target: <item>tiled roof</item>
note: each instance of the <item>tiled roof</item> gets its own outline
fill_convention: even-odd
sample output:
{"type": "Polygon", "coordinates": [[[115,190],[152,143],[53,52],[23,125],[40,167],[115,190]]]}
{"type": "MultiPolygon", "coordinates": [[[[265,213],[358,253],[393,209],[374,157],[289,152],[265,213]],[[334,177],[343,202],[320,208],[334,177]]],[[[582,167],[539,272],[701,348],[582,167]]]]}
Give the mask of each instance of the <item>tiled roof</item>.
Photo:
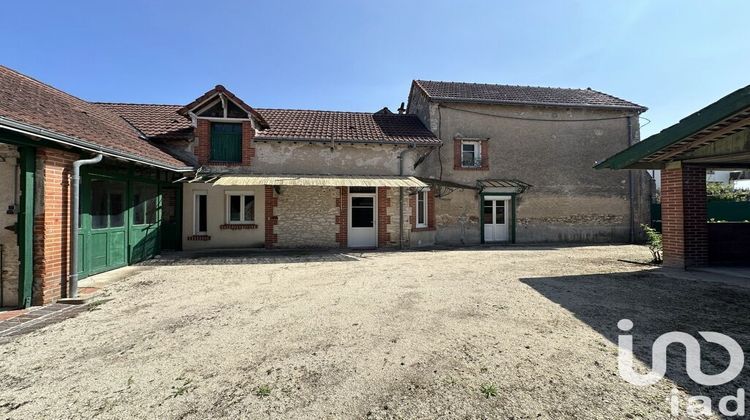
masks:
{"type": "Polygon", "coordinates": [[[99,105],[112,111],[126,120],[144,134],[149,137],[168,138],[182,138],[189,137],[192,133],[192,128],[189,119],[176,113],[182,107],[178,105],[142,104],[108,103],[96,103],[99,105]]]}
{"type": "MultiPolygon", "coordinates": [[[[270,127],[259,132],[256,139],[261,140],[304,140],[360,142],[438,144],[441,142],[421,122],[416,116],[412,115],[303,110],[269,109],[254,109],[263,117],[270,127]]],[[[179,105],[108,104],[101,105],[117,112],[148,136],[161,137],[175,133],[181,133],[190,128],[189,120],[176,113],[183,107],[179,105]]]]}
{"type": "Polygon", "coordinates": [[[440,140],[421,123],[417,116],[408,115],[356,112],[347,112],[304,110],[270,109],[257,109],[265,118],[270,128],[259,133],[258,139],[293,139],[333,140],[352,142],[440,144],[440,140]]]}
{"type": "Polygon", "coordinates": [[[612,108],[631,109],[645,111],[646,108],[631,102],[591,89],[576,89],[488,84],[417,80],[413,83],[421,88],[429,97],[436,100],[465,102],[511,104],[550,105],[558,106],[612,108]]]}
{"type": "Polygon", "coordinates": [[[187,165],[153,144],[139,137],[138,133],[124,120],[109,110],[96,104],[87,102],[3,66],[0,66],[0,117],[74,139],[79,144],[123,157],[130,157],[146,163],[153,163],[175,168],[183,168],[187,165]]]}

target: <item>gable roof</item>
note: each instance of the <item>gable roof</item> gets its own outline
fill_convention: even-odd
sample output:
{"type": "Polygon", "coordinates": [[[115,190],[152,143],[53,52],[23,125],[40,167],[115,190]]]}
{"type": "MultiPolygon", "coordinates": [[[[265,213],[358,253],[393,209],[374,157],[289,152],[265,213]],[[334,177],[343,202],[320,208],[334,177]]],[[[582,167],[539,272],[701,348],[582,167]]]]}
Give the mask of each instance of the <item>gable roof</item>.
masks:
{"type": "Polygon", "coordinates": [[[188,116],[188,113],[207,101],[220,94],[224,95],[245,111],[250,115],[254,116],[262,128],[266,128],[268,126],[265,120],[258,112],[243,101],[238,97],[228,90],[222,85],[216,85],[215,87],[194,100],[193,102],[180,108],[177,113],[184,116],[188,116]]]}
{"type": "Polygon", "coordinates": [[[578,89],[543,87],[472,83],[419,80],[414,80],[412,86],[420,89],[431,99],[437,101],[497,104],[532,105],[539,105],[573,107],[585,107],[635,110],[643,113],[647,108],[602,92],[590,89],[578,89]]]}
{"type": "Polygon", "coordinates": [[[8,127],[34,135],[42,134],[54,141],[146,164],[181,170],[186,169],[186,164],[148,141],[141,138],[136,130],[124,120],[109,110],[96,104],[87,102],[8,68],[0,65],[0,127],[8,127]]]}
{"type": "MultiPolygon", "coordinates": [[[[440,144],[440,140],[429,131],[415,115],[380,113],[276,109],[257,108],[255,111],[264,118],[270,128],[257,132],[256,140],[323,141],[340,141],[362,143],[418,144],[429,145],[440,144]]],[[[118,113],[145,134],[156,138],[180,135],[191,131],[190,120],[177,113],[183,106],[177,105],[114,104],[104,103],[100,105],[118,113]]]]}
{"type": "Polygon", "coordinates": [[[641,141],[595,165],[595,169],[618,169],[637,168],[658,169],[666,162],[680,160],[680,156],[708,144],[729,136],[750,126],[750,84],[724,97],[694,113],[684,118],[677,123],[641,141]]]}

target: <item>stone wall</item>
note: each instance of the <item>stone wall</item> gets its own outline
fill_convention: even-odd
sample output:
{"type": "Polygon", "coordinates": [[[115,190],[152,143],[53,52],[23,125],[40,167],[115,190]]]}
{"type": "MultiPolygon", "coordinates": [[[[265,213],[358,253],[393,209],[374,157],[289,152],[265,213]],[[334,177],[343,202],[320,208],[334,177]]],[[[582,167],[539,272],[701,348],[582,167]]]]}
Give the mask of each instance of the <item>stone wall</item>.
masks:
{"type": "Polygon", "coordinates": [[[275,214],[278,218],[278,223],[275,227],[275,232],[278,238],[277,247],[282,248],[296,248],[329,247],[334,248],[340,246],[335,239],[339,229],[336,223],[336,216],[340,213],[336,203],[340,193],[339,187],[281,187],[281,192],[278,196],[278,205],[275,210],[275,214]]]}
{"type": "Polygon", "coordinates": [[[479,212],[479,199],[475,190],[467,189],[456,189],[446,194],[435,198],[436,222],[437,227],[435,241],[442,244],[457,245],[477,244],[481,242],[479,212]]]}
{"type": "Polygon", "coordinates": [[[17,236],[15,231],[7,229],[17,223],[17,209],[12,206],[20,204],[20,191],[17,166],[18,162],[18,152],[15,146],[0,143],[0,179],[4,180],[0,184],[0,240],[2,256],[2,274],[2,298],[0,306],[14,306],[18,305],[19,263],[19,252],[17,244],[17,236]]]}
{"type": "MultiPolygon", "coordinates": [[[[443,180],[470,186],[483,179],[520,180],[533,186],[518,197],[516,241],[521,242],[625,242],[630,240],[631,221],[630,180],[627,171],[598,171],[593,168],[594,163],[620,151],[639,138],[637,113],[629,111],[500,105],[452,104],[442,107],[438,115],[432,111],[438,106],[434,102],[425,108],[414,105],[413,110],[435,127],[434,116],[440,116],[439,132],[443,143],[442,150],[429,156],[417,169],[417,175],[430,176],[440,173],[443,180]],[[488,166],[472,170],[454,169],[456,147],[461,138],[487,139],[482,148],[487,154],[488,166]]],[[[455,244],[480,242],[479,223],[473,224],[467,218],[479,217],[478,199],[470,193],[453,192],[447,201],[438,202],[438,238],[438,243],[455,244]]],[[[634,200],[633,225],[648,218],[649,180],[645,171],[633,171],[634,200]]]]}

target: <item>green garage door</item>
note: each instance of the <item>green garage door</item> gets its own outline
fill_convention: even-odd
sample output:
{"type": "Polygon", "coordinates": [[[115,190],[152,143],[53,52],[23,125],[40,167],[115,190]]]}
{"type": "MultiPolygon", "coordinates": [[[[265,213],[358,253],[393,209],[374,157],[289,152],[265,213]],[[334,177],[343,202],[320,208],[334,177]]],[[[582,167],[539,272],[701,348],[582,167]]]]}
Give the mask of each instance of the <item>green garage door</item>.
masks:
{"type": "Polygon", "coordinates": [[[126,235],[127,229],[126,216],[127,212],[126,201],[127,183],[123,181],[92,179],[89,184],[87,197],[89,210],[88,214],[82,214],[82,227],[81,242],[83,251],[79,255],[79,264],[81,272],[85,272],[90,275],[126,265],[127,257],[127,248],[126,235]]]}

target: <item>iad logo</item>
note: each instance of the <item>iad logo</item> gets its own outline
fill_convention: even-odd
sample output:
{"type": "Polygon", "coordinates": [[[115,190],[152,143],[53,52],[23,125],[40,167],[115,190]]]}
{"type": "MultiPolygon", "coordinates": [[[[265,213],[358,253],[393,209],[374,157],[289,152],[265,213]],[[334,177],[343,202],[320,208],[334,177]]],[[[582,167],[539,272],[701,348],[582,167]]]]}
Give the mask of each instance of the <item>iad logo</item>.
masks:
{"type": "MultiPolygon", "coordinates": [[[[730,357],[729,365],[723,372],[716,374],[705,374],[701,369],[701,351],[700,344],[696,338],[687,333],[674,331],[663,334],[656,339],[652,346],[652,370],[646,374],[640,374],[634,370],[633,343],[632,335],[618,335],[618,367],[620,376],[631,384],[639,386],[647,386],[655,384],[664,377],[667,369],[667,349],[669,345],[677,343],[684,346],[686,353],[686,371],[691,380],[701,385],[708,386],[722,385],[735,379],[742,371],[744,364],[744,352],[738,343],[729,336],[715,332],[698,332],[700,336],[708,342],[718,344],[725,348],[728,352],[730,357]]],[[[726,416],[744,416],[745,398],[744,389],[739,388],[736,397],[731,395],[721,398],[718,406],[721,413],[726,416]],[[735,409],[731,410],[727,407],[730,402],[735,403],[735,409]]],[[[688,399],[688,415],[711,413],[711,401],[709,397],[703,396],[693,396],[688,399]],[[696,403],[700,409],[695,413],[696,403]]],[[[668,398],[673,416],[679,415],[679,403],[676,390],[668,398]]],[[[617,324],[619,329],[624,332],[629,332],[633,327],[633,322],[628,319],[622,319],[617,324]]]]}

